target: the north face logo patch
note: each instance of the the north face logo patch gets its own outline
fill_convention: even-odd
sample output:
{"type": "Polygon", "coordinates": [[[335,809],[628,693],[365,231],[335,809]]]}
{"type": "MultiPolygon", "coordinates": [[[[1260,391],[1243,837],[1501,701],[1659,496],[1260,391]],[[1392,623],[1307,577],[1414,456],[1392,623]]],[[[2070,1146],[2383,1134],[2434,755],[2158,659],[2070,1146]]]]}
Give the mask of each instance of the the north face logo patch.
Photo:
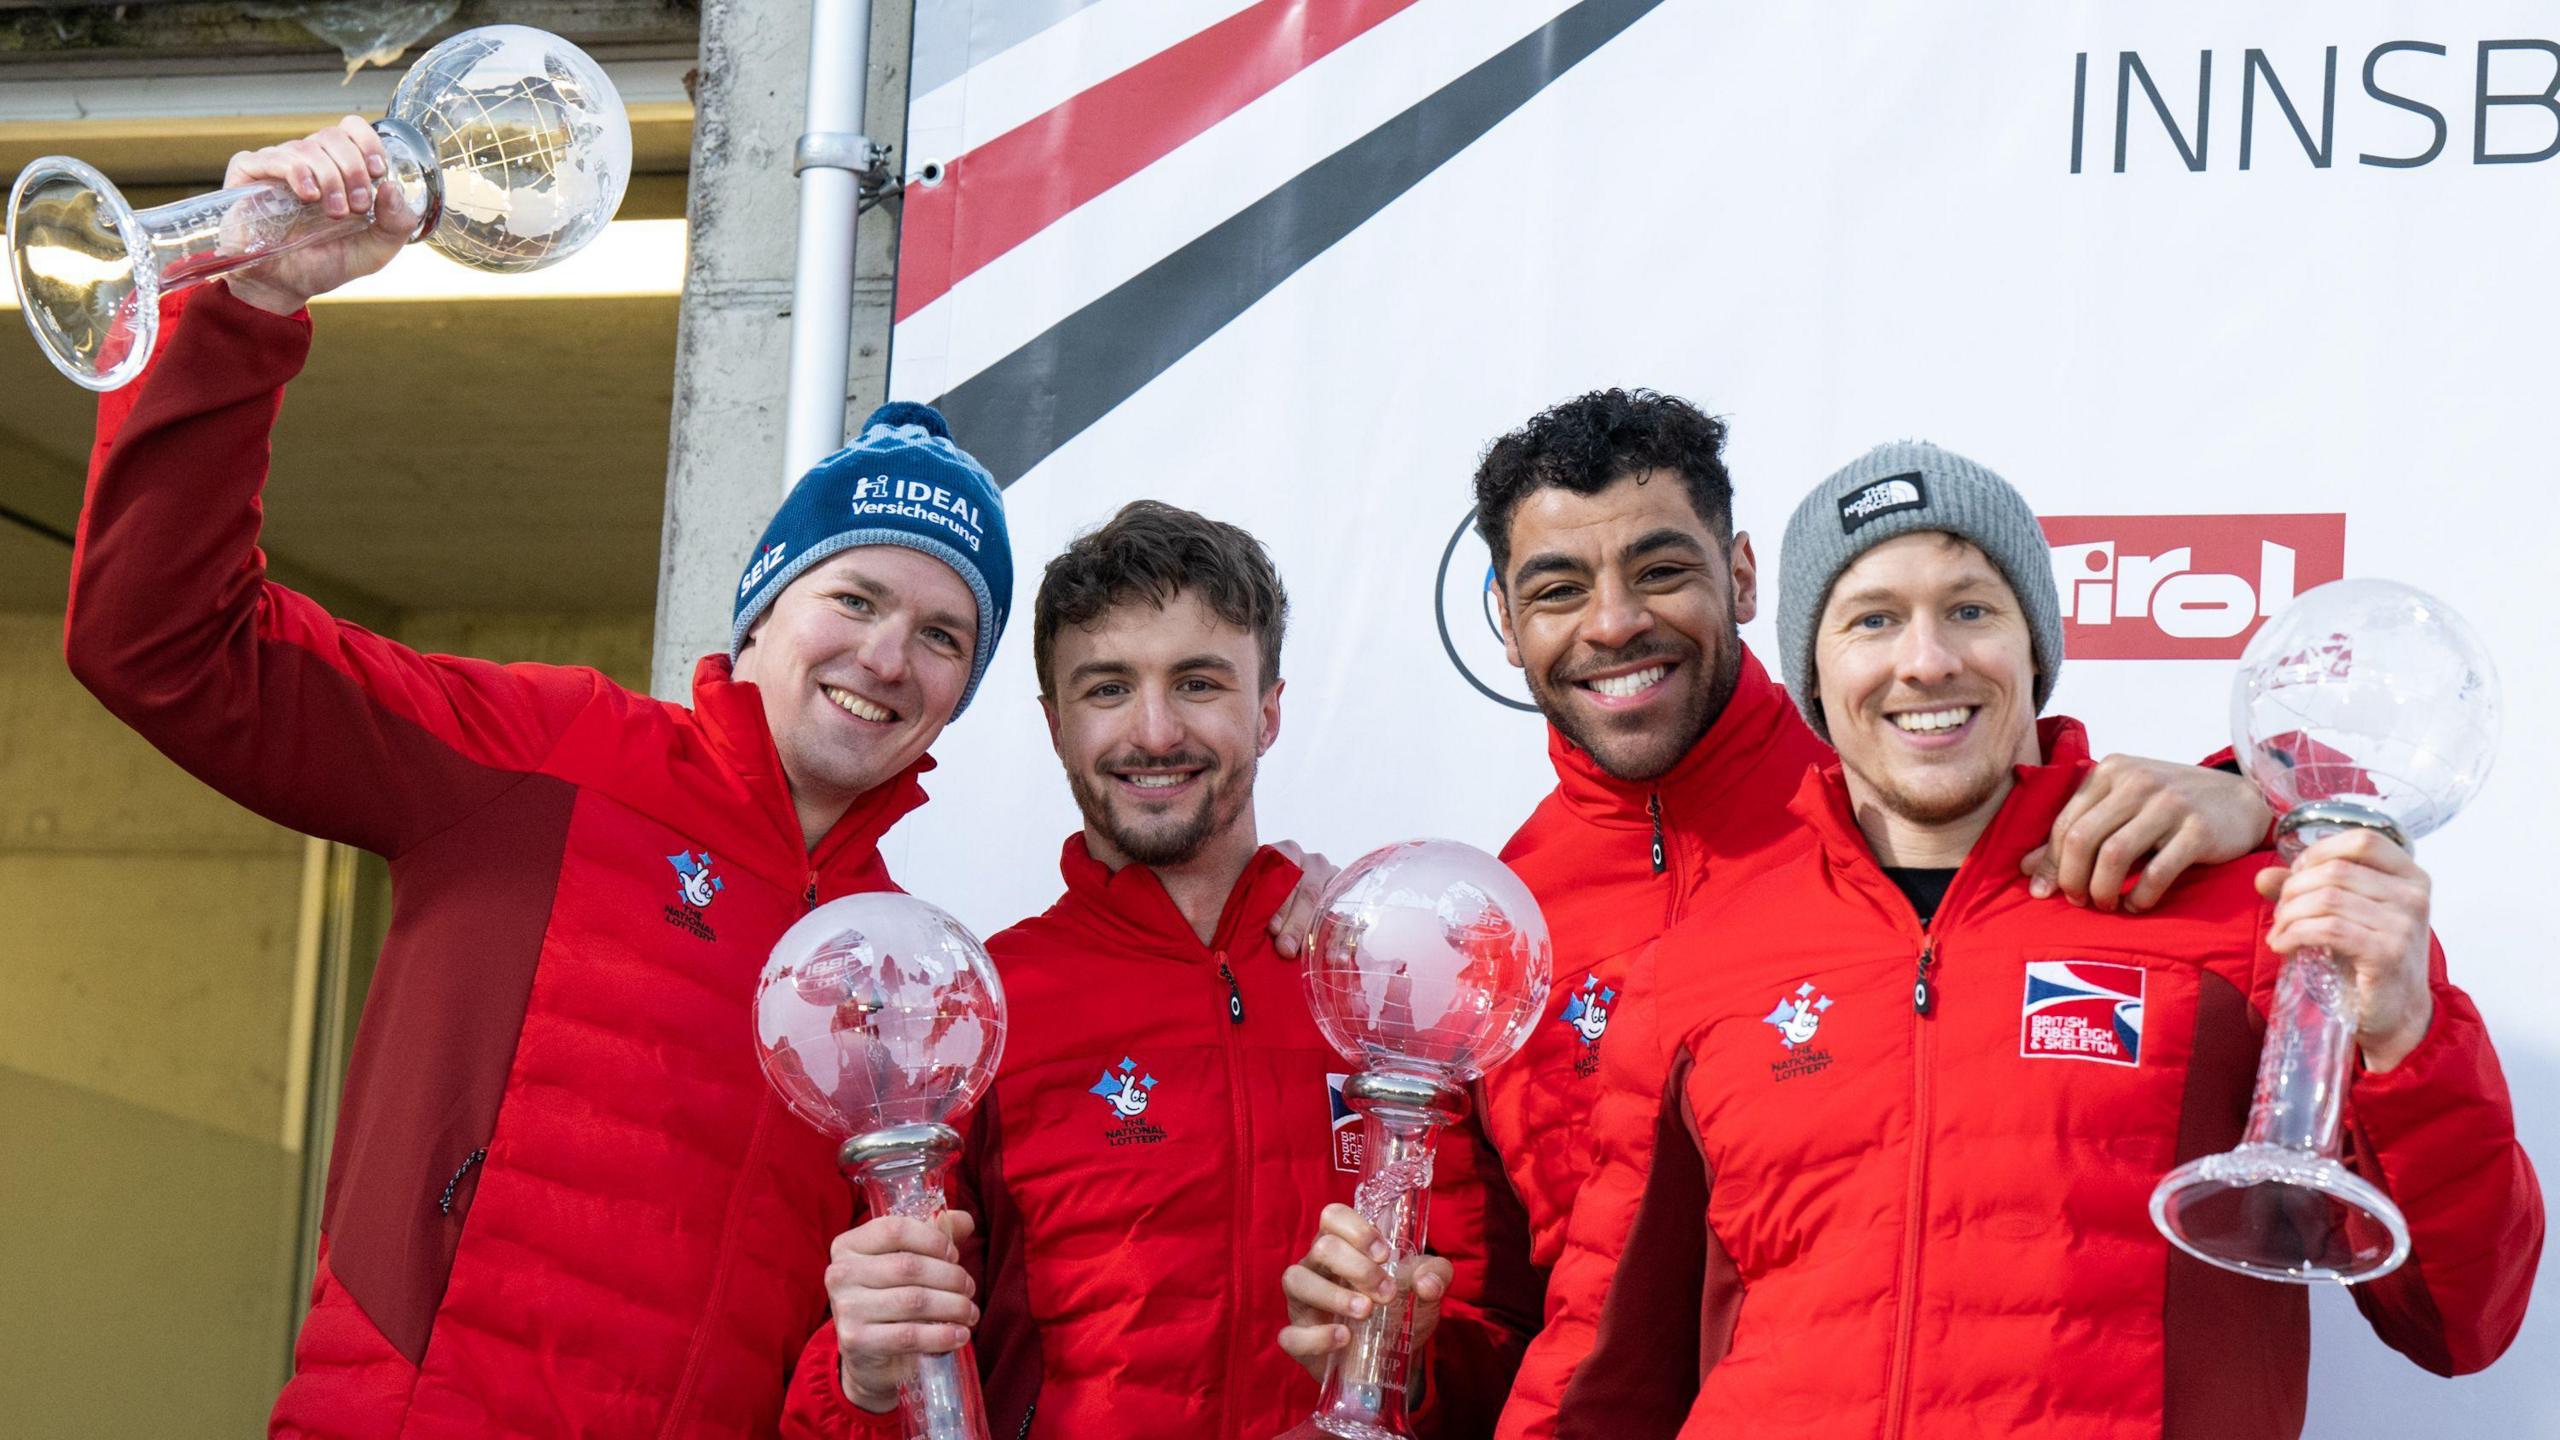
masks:
{"type": "Polygon", "coordinates": [[[1928,504],[1924,476],[1916,471],[1873,482],[1841,501],[1839,509],[1844,534],[1853,533],[1867,523],[1889,514],[1923,508],[1928,504]]]}

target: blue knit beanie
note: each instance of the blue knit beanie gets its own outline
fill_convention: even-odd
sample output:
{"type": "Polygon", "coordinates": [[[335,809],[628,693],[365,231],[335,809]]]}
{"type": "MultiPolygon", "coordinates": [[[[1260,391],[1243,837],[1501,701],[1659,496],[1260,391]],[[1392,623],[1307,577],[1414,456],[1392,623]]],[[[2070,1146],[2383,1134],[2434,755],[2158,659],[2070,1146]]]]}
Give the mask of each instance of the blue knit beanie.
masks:
{"type": "Polygon", "coordinates": [[[728,653],[734,662],[749,631],[785,588],[809,568],[847,549],[878,544],[903,546],[942,560],[967,583],[977,601],[977,636],[968,683],[953,713],[964,711],[985,674],[1009,614],[1014,572],[1000,489],[987,470],[952,441],[946,421],[933,406],[895,401],[874,411],[853,443],[817,464],[796,486],[769,523],[738,584],[728,653]]]}

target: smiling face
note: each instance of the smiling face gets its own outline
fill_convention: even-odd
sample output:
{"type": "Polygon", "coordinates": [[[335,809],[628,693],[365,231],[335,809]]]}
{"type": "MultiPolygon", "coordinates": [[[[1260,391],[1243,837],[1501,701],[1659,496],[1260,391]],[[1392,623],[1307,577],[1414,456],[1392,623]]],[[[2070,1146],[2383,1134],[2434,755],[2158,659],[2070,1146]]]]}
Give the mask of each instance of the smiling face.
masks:
{"type": "MultiPolygon", "coordinates": [[[[2038,760],[2030,628],[2016,595],[1997,567],[1974,545],[1941,532],[1913,532],[1876,545],[1841,573],[1827,598],[1815,632],[1816,678],[1825,718],[1863,826],[1873,817],[1910,841],[1961,857],[2005,796],[2016,765],[2038,760]],[[1926,845],[1931,836],[1953,844],[1926,845]]],[[[1910,854],[1887,863],[1923,863],[1910,854]]]]}
{"type": "Polygon", "coordinates": [[[1278,734],[1280,684],[1261,677],[1260,642],[1251,631],[1223,620],[1195,594],[1182,589],[1160,608],[1140,597],[1115,606],[1089,625],[1066,625],[1056,633],[1049,663],[1056,693],[1044,701],[1054,744],[1085,820],[1088,850],[1113,868],[1130,863],[1161,867],[1184,865],[1214,845],[1251,852],[1254,832],[1252,793],[1258,759],[1278,734]]]}
{"type": "Polygon", "coordinates": [[[906,769],[924,754],[956,709],[969,679],[977,631],[975,599],[966,582],[945,563],[903,546],[872,545],[841,552],[793,580],[758,623],[732,669],[735,680],[755,684],[810,844],[858,797],[906,769]]]}
{"type": "Polygon", "coordinates": [[[1730,700],[1739,676],[1742,648],[1737,628],[1756,611],[1756,569],[1747,535],[1726,546],[1697,512],[1676,475],[1660,470],[1621,479],[1590,495],[1550,486],[1521,499],[1511,521],[1508,568],[1500,577],[1506,647],[1548,721],[1615,777],[1650,780],[1666,772],[1698,743],[1730,700]]]}

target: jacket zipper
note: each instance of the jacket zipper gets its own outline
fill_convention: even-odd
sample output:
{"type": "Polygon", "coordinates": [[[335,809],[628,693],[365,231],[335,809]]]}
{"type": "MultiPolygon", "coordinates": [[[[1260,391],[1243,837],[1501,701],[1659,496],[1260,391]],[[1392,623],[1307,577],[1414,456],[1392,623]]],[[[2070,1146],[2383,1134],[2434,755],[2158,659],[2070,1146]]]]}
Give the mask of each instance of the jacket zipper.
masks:
{"type": "Polygon", "coordinates": [[[488,1147],[482,1146],[469,1153],[444,1186],[438,1202],[439,1214],[451,1216],[459,1186],[469,1171],[485,1159],[488,1147]]]}
{"type": "Polygon", "coordinates": [[[1922,1243],[1927,1222],[1926,1199],[1931,1107],[1931,1063],[1936,1026],[1932,1022],[1937,992],[1930,973],[1935,963],[1934,938],[1925,938],[1917,959],[1912,997],[1914,1013],[1913,1076],[1913,1137],[1905,1206],[1906,1221],[1897,1282],[1897,1317],[1891,1352],[1886,1437],[1902,1435],[1912,1367],[1911,1355],[1919,1302],[1918,1281],[1922,1243]]]}
{"type": "MultiPolygon", "coordinates": [[[[1221,1036],[1229,1091],[1238,1174],[1244,1159],[1254,1153],[1249,1110],[1243,1098],[1237,1035],[1242,1022],[1242,999],[1224,948],[1214,951],[1218,972],[1229,988],[1228,1009],[1230,1024],[1221,1036]]],[[[1241,1301],[1257,1292],[1246,1270],[1246,1206],[1249,1190],[1230,1206],[1230,1255],[1234,1257],[1230,1283],[1242,1314],[1241,1301]]],[[[1221,1387],[1218,1433],[1229,1433],[1233,1424],[1227,1387],[1221,1387]]],[[[1229,1335],[1230,1374],[1246,1374],[1245,1358],[1236,1353],[1241,1336],[1229,1335]]]]}
{"type": "Polygon", "coordinates": [[[814,909],[817,904],[818,880],[813,873],[808,879],[802,897],[804,913],[814,909]]]}
{"type": "Polygon", "coordinates": [[[1651,860],[1652,872],[1658,876],[1667,870],[1667,857],[1660,794],[1656,791],[1649,795],[1647,808],[1651,823],[1651,860]]]}
{"type": "Polygon", "coordinates": [[[1239,985],[1224,952],[1220,950],[1217,954],[1217,973],[1227,986],[1228,992],[1227,1010],[1230,1023],[1239,1026],[1244,1020],[1244,1007],[1239,985]]]}

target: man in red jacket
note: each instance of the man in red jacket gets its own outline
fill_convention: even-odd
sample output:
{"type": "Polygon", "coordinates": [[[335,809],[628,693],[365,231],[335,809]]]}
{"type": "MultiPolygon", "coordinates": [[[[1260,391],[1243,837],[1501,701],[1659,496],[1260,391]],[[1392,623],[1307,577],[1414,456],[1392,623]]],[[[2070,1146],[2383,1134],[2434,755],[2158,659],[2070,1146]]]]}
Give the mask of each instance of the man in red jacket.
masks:
{"type": "MultiPolygon", "coordinates": [[[[1007,989],[1010,1033],[994,1089],[972,1114],[945,1225],[878,1217],[839,1237],[827,1279],[835,1316],[802,1365],[788,1425],[793,1435],[897,1434],[896,1389],[917,1354],[947,1352],[974,1336],[994,1435],[1269,1439],[1306,1417],[1316,1397],[1309,1373],[1271,1344],[1287,1315],[1270,1285],[1355,1182],[1357,1129],[1339,1095],[1345,1066],[1313,1024],[1297,970],[1273,947],[1271,925],[1299,869],[1257,838],[1253,795],[1258,761],[1280,734],[1285,594],[1263,548],[1242,530],[1155,502],[1136,501],[1049,564],[1035,605],[1035,667],[1051,735],[1085,822],[1064,844],[1062,899],[988,942],[1007,989]]],[[[1488,1272],[1486,1235],[1518,1227],[1489,1156],[1455,1143],[1439,1153],[1433,1230],[1442,1254],[1415,1280],[1419,1424],[1431,1435],[1487,1434],[1537,1302],[1521,1271],[1488,1272]]]]}
{"type": "Polygon", "coordinates": [[[2037,719],[2063,660],[2050,555],[2026,503],[1989,471],[1930,445],[1884,445],[1815,489],[1787,532],[1779,623],[1790,693],[1840,761],[1807,777],[1791,805],[1802,831],[1744,887],[1722,891],[1637,961],[1615,1020],[1593,1127],[1599,1163],[1575,1211],[1536,1353],[1565,1363],[1558,1435],[1626,1440],[1649,1435],[2283,1437],[2300,1433],[2308,1355],[2307,1292],[2214,1269],[2172,1250],[2148,1220],[2147,1195],[2173,1166],[2239,1140],[2280,954],[2323,945],[2352,973],[2361,1057],[2347,1097],[2349,1163],[2400,1202],[2414,1235],[2409,1263],[2352,1293],[2379,1335],[2432,1371],[2460,1374],[2493,1361],[2518,1329],[2542,1241],[2541,1200],[2479,1012],[2448,980],[2427,926],[2428,880],[2405,852],[2369,832],[2320,841],[2289,872],[2256,858],[2194,869],[2139,920],[2036,895],[2020,869],[2090,765],[2078,725],[2037,719]],[[2073,1006],[2088,1025],[2037,1023],[2073,1006]]]}
{"type": "Polygon", "coordinates": [[[701,661],[690,709],[625,691],[594,671],[421,655],[328,616],[310,600],[267,581],[257,542],[270,427],[310,344],[305,300],[385,264],[415,224],[366,125],[355,123],[234,161],[228,183],[280,180],[334,213],[373,212],[376,225],[196,290],[142,383],[108,398],[79,535],[65,648],[73,671],[121,718],[205,782],[276,822],[388,856],[398,904],[362,1020],[329,1169],[317,1279],[273,1432],[344,1436],[769,1436],[800,1344],[824,1311],[817,1270],[852,1206],[828,1145],[771,1096],[748,1045],[752,985],[775,938],[815,902],[890,884],[878,838],[922,800],[928,748],[983,676],[1010,602],[1011,565],[998,488],[925,406],[884,406],[855,443],[802,481],[744,569],[728,652],[701,661]]]}
{"type": "MultiPolygon", "coordinates": [[[[1557,405],[1490,445],[1475,476],[1478,524],[1491,548],[1508,645],[1546,719],[1557,783],[1501,854],[1537,894],[1555,939],[1555,1012],[1517,1056],[1482,1081],[1478,1115],[1526,1209],[1533,1263],[1550,1268],[1562,1251],[1567,1217],[1589,1171],[1588,1112],[1634,954],[1711,896],[1740,883],[1761,857],[1801,828],[1785,807],[1805,771],[1831,756],[1738,636],[1757,611],[1757,567],[1750,537],[1734,530],[1722,424],[1676,396],[1605,389],[1557,405]]],[[[2150,908],[2178,871],[2200,860],[2231,860],[2257,847],[2271,818],[2252,787],[2231,774],[2114,756],[2093,770],[2028,862],[2039,886],[2102,910],[2150,908]]],[[[1544,1435],[1561,1378],[1524,1364],[1505,1423],[1544,1435]]]]}

